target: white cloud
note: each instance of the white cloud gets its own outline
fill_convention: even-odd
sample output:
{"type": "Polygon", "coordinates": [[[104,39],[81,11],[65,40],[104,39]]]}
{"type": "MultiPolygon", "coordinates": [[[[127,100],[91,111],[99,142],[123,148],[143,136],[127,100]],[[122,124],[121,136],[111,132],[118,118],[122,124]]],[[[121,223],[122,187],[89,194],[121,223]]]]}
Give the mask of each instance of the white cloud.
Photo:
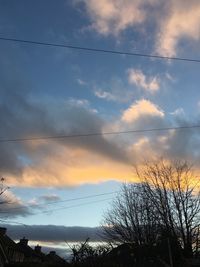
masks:
{"type": "Polygon", "coordinates": [[[153,93],[159,90],[160,88],[160,81],[158,77],[156,76],[151,76],[147,77],[141,70],[137,69],[129,69],[128,72],[128,79],[130,84],[133,84],[143,89],[152,93],[153,93]]]}
{"type": "Polygon", "coordinates": [[[165,76],[168,80],[172,82],[176,82],[176,80],[170,73],[166,72],[165,76]]]}
{"type": "Polygon", "coordinates": [[[95,84],[93,88],[94,94],[97,97],[101,99],[103,99],[107,101],[112,101],[120,103],[123,103],[130,102],[132,98],[133,99],[134,94],[133,90],[129,87],[127,87],[127,86],[123,80],[117,77],[112,77],[110,81],[108,82],[102,81],[101,84],[95,84]]]}
{"type": "Polygon", "coordinates": [[[129,102],[131,98],[132,100],[133,94],[130,90],[127,89],[126,91],[124,90],[118,90],[112,89],[111,92],[100,90],[98,90],[94,92],[95,96],[101,99],[103,99],[107,101],[110,101],[122,103],[129,102]]]}
{"type": "Polygon", "coordinates": [[[82,99],[70,98],[69,100],[68,98],[66,102],[68,105],[81,107],[88,108],[90,104],[88,100],[86,99],[82,99]]]}
{"type": "Polygon", "coordinates": [[[90,105],[90,102],[86,99],[81,99],[71,98],[67,100],[66,103],[68,105],[73,106],[71,107],[85,108],[91,112],[94,113],[98,113],[98,112],[94,107],[93,109],[90,105]]]}
{"type": "Polygon", "coordinates": [[[185,1],[179,0],[171,0],[165,12],[167,14],[163,14],[162,20],[159,21],[160,25],[160,29],[157,38],[156,50],[159,54],[167,56],[176,56],[179,41],[183,39],[190,39],[196,41],[200,41],[200,1],[198,0],[185,1]]]}
{"type": "Polygon", "coordinates": [[[139,101],[137,101],[131,105],[128,109],[123,112],[122,116],[122,120],[128,123],[129,123],[138,119],[141,117],[147,116],[156,117],[164,117],[164,112],[156,105],[148,100],[143,99],[139,101]]]}
{"type": "Polygon", "coordinates": [[[181,117],[185,116],[185,113],[183,108],[177,108],[176,110],[170,113],[172,115],[177,117],[181,117]]]}
{"type": "Polygon", "coordinates": [[[77,81],[78,84],[82,86],[87,85],[87,82],[83,80],[78,78],[77,81]]]}
{"type": "Polygon", "coordinates": [[[96,91],[95,92],[95,96],[97,96],[99,98],[105,99],[109,101],[115,101],[116,99],[116,97],[111,93],[106,91],[98,90],[96,91]]]}
{"type": "Polygon", "coordinates": [[[77,2],[84,2],[87,10],[89,14],[92,21],[91,27],[101,34],[105,35],[112,34],[116,35],[127,28],[131,26],[139,25],[144,22],[147,16],[147,12],[144,7],[144,4],[152,5],[158,2],[157,0],[146,0],[145,2],[140,0],[128,0],[124,1],[120,0],[103,0],[99,1],[93,0],[80,0],[77,2]]]}
{"type": "Polygon", "coordinates": [[[200,41],[200,0],[194,0],[187,1],[179,0],[171,0],[167,1],[161,0],[103,0],[99,1],[93,0],[76,0],[76,2],[83,2],[91,20],[90,28],[94,29],[99,33],[106,36],[111,35],[118,36],[123,31],[129,28],[134,28],[138,30],[143,31],[149,19],[154,20],[156,26],[155,41],[155,52],[161,55],[171,57],[176,56],[179,43],[182,40],[200,41]],[[155,13],[158,15],[153,16],[155,13]]]}

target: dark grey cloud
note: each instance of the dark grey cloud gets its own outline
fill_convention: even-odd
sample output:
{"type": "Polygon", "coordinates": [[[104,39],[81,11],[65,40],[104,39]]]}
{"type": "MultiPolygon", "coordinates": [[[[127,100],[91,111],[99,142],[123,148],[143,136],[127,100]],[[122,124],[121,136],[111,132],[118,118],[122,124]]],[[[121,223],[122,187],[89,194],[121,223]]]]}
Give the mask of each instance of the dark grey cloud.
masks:
{"type": "MultiPolygon", "coordinates": [[[[33,88],[28,88],[28,82],[21,82],[20,78],[21,74],[16,73],[11,68],[10,75],[4,70],[2,75],[0,75],[0,126],[0,138],[6,139],[43,136],[66,135],[81,133],[97,133],[102,131],[106,123],[90,106],[82,101],[74,101],[67,99],[45,97],[35,98],[33,92],[33,88]]],[[[57,144],[72,148],[82,148],[88,151],[94,152],[108,158],[121,162],[128,162],[128,157],[124,149],[118,144],[101,136],[88,138],[74,138],[59,140],[55,140],[46,144],[39,145],[36,149],[31,148],[27,142],[9,143],[0,143],[1,152],[0,155],[0,172],[4,175],[11,175],[22,176],[25,165],[33,167],[38,165],[46,157],[55,153],[57,144]]],[[[66,154],[66,164],[69,162],[66,154]]],[[[3,68],[0,65],[0,70],[3,68]]]]}
{"type": "Polygon", "coordinates": [[[83,227],[73,226],[69,227],[65,226],[47,225],[31,225],[27,226],[19,225],[3,225],[7,228],[7,232],[10,237],[16,240],[18,240],[23,237],[25,236],[27,238],[32,241],[51,242],[75,242],[84,241],[88,238],[90,238],[90,241],[101,241],[100,235],[101,229],[98,227],[83,227]]]}
{"type": "Polygon", "coordinates": [[[53,250],[55,250],[57,254],[66,259],[70,259],[71,255],[70,242],[74,242],[73,243],[85,241],[89,237],[91,242],[100,242],[102,241],[100,237],[101,229],[98,227],[83,227],[73,226],[69,227],[65,226],[47,225],[15,225],[1,224],[0,227],[7,227],[7,235],[13,239],[17,241],[24,237],[29,238],[29,245],[33,247],[37,244],[42,245],[42,252],[47,253],[53,250]]]}
{"type": "MultiPolygon", "coordinates": [[[[163,155],[165,155],[169,157],[169,158],[180,159],[184,159],[190,161],[195,164],[199,164],[200,153],[199,150],[200,140],[199,129],[197,128],[193,128],[189,129],[186,129],[173,131],[172,133],[167,136],[165,143],[166,147],[163,151],[163,155]]],[[[200,125],[200,120],[197,118],[192,120],[192,119],[189,120],[183,116],[182,118],[175,119],[176,125],[181,126],[183,126],[200,125]]]]}
{"type": "Polygon", "coordinates": [[[0,221],[14,219],[18,217],[24,217],[28,216],[32,214],[31,209],[27,206],[16,196],[10,191],[5,191],[0,197],[0,217],[1,215],[0,221]]]}

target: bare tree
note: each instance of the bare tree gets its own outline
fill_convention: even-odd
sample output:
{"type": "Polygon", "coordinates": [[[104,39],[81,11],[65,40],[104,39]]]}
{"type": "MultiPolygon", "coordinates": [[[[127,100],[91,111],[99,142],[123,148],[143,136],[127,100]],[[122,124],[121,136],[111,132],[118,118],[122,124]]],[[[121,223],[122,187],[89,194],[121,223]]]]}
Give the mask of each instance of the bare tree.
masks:
{"type": "Polygon", "coordinates": [[[194,247],[197,237],[199,227],[200,211],[200,202],[199,183],[192,170],[192,166],[184,161],[178,161],[170,163],[167,163],[162,160],[153,164],[146,163],[144,168],[141,171],[137,170],[138,176],[142,182],[145,194],[149,201],[155,208],[157,215],[164,226],[168,233],[179,241],[184,251],[185,255],[190,256],[194,247]]]}
{"type": "Polygon", "coordinates": [[[101,263],[101,259],[105,259],[105,258],[110,251],[110,247],[105,245],[93,246],[89,244],[89,239],[88,237],[85,241],[71,247],[68,243],[68,245],[70,248],[72,252],[72,257],[71,262],[73,266],[103,266],[99,263],[101,263]]]}
{"type": "Polygon", "coordinates": [[[140,184],[125,184],[122,186],[121,193],[117,197],[113,204],[112,208],[105,214],[103,224],[102,224],[104,236],[108,241],[112,241],[118,243],[125,243],[123,242],[133,243],[137,245],[150,244],[154,244],[156,237],[156,226],[158,223],[155,216],[154,207],[150,205],[147,198],[143,195],[143,186],[140,184]]]}
{"type": "Polygon", "coordinates": [[[136,168],[136,172],[140,180],[140,184],[127,184],[123,186],[121,193],[114,202],[112,208],[104,217],[103,228],[105,235],[111,240],[121,242],[131,242],[139,245],[156,243],[159,236],[165,231],[165,238],[170,238],[176,241],[182,248],[185,256],[191,256],[194,250],[199,243],[200,211],[200,201],[199,184],[192,170],[192,166],[186,162],[178,161],[169,163],[162,160],[155,163],[147,163],[140,169],[136,168]]]}
{"type": "Polygon", "coordinates": [[[5,185],[5,178],[3,177],[1,178],[0,179],[0,204],[6,204],[10,202],[6,200],[5,199],[1,200],[4,194],[9,188],[9,187],[5,185]]]}

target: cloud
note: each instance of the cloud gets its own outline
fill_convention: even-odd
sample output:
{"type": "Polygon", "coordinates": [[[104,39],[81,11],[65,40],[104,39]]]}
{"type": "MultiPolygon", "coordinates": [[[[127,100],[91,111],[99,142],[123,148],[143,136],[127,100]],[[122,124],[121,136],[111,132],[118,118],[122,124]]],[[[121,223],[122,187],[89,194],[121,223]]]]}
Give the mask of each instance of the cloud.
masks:
{"type": "Polygon", "coordinates": [[[175,82],[176,80],[171,74],[167,72],[165,75],[168,80],[172,82],[175,82]]]}
{"type": "Polygon", "coordinates": [[[185,112],[183,108],[177,108],[177,109],[170,113],[172,115],[178,117],[185,117],[185,112]]]}
{"type": "Polygon", "coordinates": [[[87,82],[79,78],[78,77],[77,82],[78,84],[82,86],[88,85],[87,84],[87,82]]]}
{"type": "MultiPolygon", "coordinates": [[[[13,177],[10,176],[10,182],[18,185],[19,186],[35,186],[33,187],[52,186],[60,187],[67,186],[76,186],[87,183],[96,183],[100,182],[114,179],[123,181],[127,177],[131,177],[132,175],[129,159],[124,163],[119,161],[112,160],[108,157],[98,155],[98,151],[96,152],[90,152],[86,150],[82,149],[75,148],[71,150],[66,148],[64,149],[56,147],[60,152],[51,156],[49,154],[46,159],[42,160],[40,164],[35,165],[31,166],[25,166],[23,172],[23,176],[18,180],[15,176],[13,177]]],[[[127,153],[123,148],[120,152],[120,153],[124,150],[127,155],[127,153]]]]}
{"type": "Polygon", "coordinates": [[[13,239],[13,240],[17,241],[24,237],[29,238],[28,244],[33,248],[39,244],[42,248],[42,252],[47,253],[53,250],[59,255],[64,258],[70,259],[72,252],[70,248],[80,242],[84,242],[89,236],[91,245],[95,244],[96,245],[102,241],[100,237],[101,231],[101,227],[87,227],[71,226],[71,227],[56,225],[14,225],[2,224],[1,227],[7,227],[7,235],[13,239]]]}
{"type": "MultiPolygon", "coordinates": [[[[103,135],[96,137],[83,137],[49,140],[22,142],[1,143],[0,168],[1,173],[6,177],[9,185],[28,186],[65,186],[78,185],[86,182],[90,182],[94,183],[115,177],[116,169],[121,173],[117,175],[118,179],[123,179],[128,172],[130,160],[124,148],[114,140],[110,140],[103,135]],[[104,166],[106,169],[99,171],[100,167],[104,166]]],[[[2,82],[0,88],[1,95],[0,108],[0,123],[5,126],[1,128],[1,138],[16,138],[44,136],[83,134],[92,133],[101,133],[107,123],[94,109],[87,100],[81,99],[55,99],[48,97],[35,98],[32,94],[25,90],[26,87],[20,83],[15,83],[13,74],[13,79],[7,79],[2,82]]]]}
{"type": "MultiPolygon", "coordinates": [[[[157,147],[155,147],[160,154],[161,155],[166,158],[170,160],[175,159],[182,159],[187,160],[193,164],[199,173],[199,161],[198,161],[200,154],[197,148],[199,145],[199,135],[197,129],[189,129],[191,130],[181,131],[172,131],[165,135],[165,138],[163,138],[162,143],[162,149],[157,147]]],[[[181,125],[189,125],[185,120],[184,124],[180,123],[178,124],[181,125]]]]}
{"type": "MultiPolygon", "coordinates": [[[[44,186],[56,186],[58,187],[79,185],[86,183],[96,183],[109,180],[117,180],[122,181],[134,179],[132,168],[132,164],[140,161],[144,156],[144,151],[148,151],[145,155],[162,155],[168,157],[182,156],[195,160],[199,154],[197,150],[198,144],[198,136],[195,131],[191,131],[184,133],[180,131],[175,134],[159,133],[155,132],[150,135],[146,135],[147,139],[140,140],[144,135],[104,135],[89,137],[72,138],[49,140],[42,140],[38,141],[1,143],[0,168],[1,174],[5,176],[10,185],[39,187],[44,186]]],[[[70,98],[64,99],[48,97],[44,96],[39,99],[34,98],[33,94],[27,92],[23,83],[16,82],[14,79],[7,79],[0,86],[1,97],[0,104],[0,123],[5,126],[1,128],[1,137],[10,138],[16,138],[59,135],[71,135],[79,133],[99,133],[112,130],[124,130],[148,128],[157,128],[174,126],[189,124],[189,122],[183,120],[185,117],[172,116],[172,121],[167,121],[165,113],[160,107],[148,100],[143,99],[134,102],[126,109],[122,109],[121,114],[117,114],[109,120],[102,118],[100,113],[95,112],[93,107],[88,100],[70,98]]],[[[11,214],[23,214],[23,209],[17,210],[11,214]]],[[[31,211],[24,208],[24,215],[31,211]]],[[[37,209],[38,199],[34,204],[37,209]]]]}
{"type": "Polygon", "coordinates": [[[6,190],[0,197],[0,202],[2,202],[2,204],[0,204],[0,206],[1,212],[0,210],[1,218],[2,220],[6,220],[12,218],[20,217],[24,217],[28,216],[32,214],[30,209],[26,206],[20,198],[15,195],[14,194],[14,193],[9,190],[6,190]]]}
{"type": "Polygon", "coordinates": [[[130,123],[141,118],[142,117],[158,117],[163,118],[164,116],[164,112],[159,107],[148,100],[143,99],[138,101],[137,101],[131,105],[128,109],[123,112],[122,116],[122,120],[128,123],[130,123]]]}
{"type": "Polygon", "coordinates": [[[125,103],[130,101],[133,97],[133,92],[127,88],[126,87],[126,91],[123,87],[119,88],[114,87],[114,88],[111,89],[111,91],[105,91],[101,89],[98,89],[94,91],[95,96],[99,98],[110,102],[111,101],[121,103],[125,103]]]}
{"type": "MultiPolygon", "coordinates": [[[[7,177],[7,181],[12,185],[41,187],[42,186],[56,186],[58,187],[80,185],[86,183],[96,183],[109,180],[114,180],[125,181],[134,179],[134,175],[132,171],[132,164],[137,162],[140,163],[145,156],[151,159],[155,156],[165,156],[168,158],[181,157],[195,161],[199,155],[198,147],[199,141],[198,131],[190,131],[178,131],[174,133],[158,132],[149,134],[109,136],[104,135],[100,136],[61,139],[55,140],[46,140],[16,143],[1,143],[2,159],[0,166],[1,173],[7,177]],[[4,156],[8,157],[6,162],[4,156]]],[[[136,101],[126,109],[122,111],[122,115],[118,114],[108,122],[101,118],[100,114],[94,112],[89,102],[82,99],[59,99],[43,98],[37,100],[25,93],[18,93],[8,90],[4,96],[4,101],[0,101],[0,109],[4,110],[0,115],[0,121],[4,126],[1,130],[1,136],[10,137],[21,137],[60,135],[68,135],[80,133],[95,133],[113,130],[124,130],[148,128],[157,128],[193,124],[187,120],[183,117],[172,116],[172,121],[167,121],[165,113],[160,107],[148,100],[143,99],[136,101]]],[[[25,216],[31,210],[23,209],[16,210],[13,214],[25,216]]],[[[34,204],[38,210],[38,199],[34,204]]]]}
{"type": "MultiPolygon", "coordinates": [[[[168,157],[181,156],[196,160],[199,154],[197,149],[199,140],[196,131],[189,131],[184,134],[180,131],[175,134],[159,133],[132,135],[104,135],[94,136],[20,142],[11,142],[1,143],[0,166],[1,175],[5,176],[10,185],[39,187],[44,186],[55,186],[59,187],[79,185],[86,183],[96,183],[109,180],[117,180],[121,181],[134,179],[132,168],[132,164],[138,161],[144,155],[144,151],[149,151],[149,155],[164,155],[168,157]]],[[[114,129],[120,131],[147,128],[158,128],[190,124],[184,117],[171,116],[171,121],[167,120],[165,113],[160,107],[148,100],[143,99],[134,102],[129,98],[132,104],[126,109],[122,106],[121,112],[106,118],[99,112],[95,112],[95,107],[86,99],[65,98],[53,97],[42,95],[38,99],[33,89],[29,88],[25,81],[10,68],[6,70],[0,63],[0,77],[1,81],[0,88],[1,97],[0,102],[0,115],[1,131],[0,136],[7,139],[29,137],[71,135],[93,133],[100,133],[114,129]]],[[[38,209],[38,199],[28,203],[38,209]]],[[[121,97],[125,94],[125,89],[120,91],[123,86],[118,86],[121,97]]],[[[23,214],[23,208],[11,213],[23,214]]],[[[31,211],[24,208],[24,215],[31,211]]],[[[114,91],[104,90],[112,93],[114,91]]]]}
{"type": "Polygon", "coordinates": [[[140,88],[141,88],[152,93],[154,93],[160,89],[160,81],[158,77],[156,76],[151,76],[147,77],[141,70],[137,69],[129,69],[128,72],[128,77],[129,83],[137,86],[140,88]]]}
{"type": "Polygon", "coordinates": [[[176,55],[181,41],[190,41],[199,42],[200,38],[200,27],[199,29],[200,19],[199,15],[200,11],[200,4],[199,0],[184,1],[180,0],[159,1],[157,0],[128,0],[124,1],[118,0],[104,0],[100,1],[92,0],[75,0],[79,3],[84,3],[84,5],[91,21],[90,28],[105,36],[113,35],[116,37],[125,30],[130,29],[141,32],[148,28],[150,23],[154,24],[155,32],[152,29],[155,52],[160,55],[172,57],[176,55]]]}
{"type": "Polygon", "coordinates": [[[170,0],[163,13],[162,19],[159,20],[159,30],[157,35],[156,50],[160,55],[168,56],[173,57],[171,56],[176,56],[177,52],[178,46],[181,40],[187,40],[200,41],[200,15],[199,17],[200,11],[200,2],[197,0],[188,1],[176,0],[170,0]]]}
{"type": "Polygon", "coordinates": [[[77,2],[83,2],[85,5],[87,11],[90,16],[92,23],[90,27],[94,29],[99,33],[105,35],[111,34],[118,35],[122,31],[129,27],[138,26],[146,20],[148,13],[145,6],[150,6],[154,5],[159,1],[155,0],[149,0],[145,1],[137,0],[128,0],[124,1],[118,0],[103,0],[99,1],[93,0],[80,0],[77,2]]]}
{"type": "Polygon", "coordinates": [[[83,227],[73,226],[69,227],[65,226],[47,225],[25,225],[27,226],[19,225],[4,225],[7,229],[8,235],[15,240],[18,240],[24,236],[30,240],[32,241],[53,242],[75,242],[84,241],[89,237],[91,242],[92,241],[99,241],[100,239],[99,232],[100,234],[100,228],[98,227],[83,227]]]}
{"type": "Polygon", "coordinates": [[[98,90],[99,91],[95,91],[95,96],[97,96],[99,98],[105,99],[109,101],[115,101],[116,100],[116,96],[109,92],[98,90]]]}
{"type": "Polygon", "coordinates": [[[126,85],[123,80],[117,77],[112,77],[112,79],[108,82],[101,82],[100,86],[99,84],[95,84],[94,88],[93,89],[95,96],[99,98],[110,102],[111,101],[119,103],[123,103],[130,102],[131,99],[133,99],[134,94],[133,90],[126,85]]]}

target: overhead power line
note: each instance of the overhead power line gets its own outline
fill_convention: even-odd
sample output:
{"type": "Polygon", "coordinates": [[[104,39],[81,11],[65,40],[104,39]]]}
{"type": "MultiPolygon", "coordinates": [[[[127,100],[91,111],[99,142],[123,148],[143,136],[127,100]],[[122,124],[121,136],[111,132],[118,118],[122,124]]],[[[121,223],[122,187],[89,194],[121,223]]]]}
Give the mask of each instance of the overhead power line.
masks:
{"type": "Polygon", "coordinates": [[[185,126],[169,127],[157,128],[143,129],[139,129],[123,131],[116,131],[106,132],[86,133],[79,134],[63,135],[58,135],[46,136],[34,137],[16,138],[12,138],[6,139],[8,138],[2,138],[0,139],[0,143],[13,142],[18,142],[35,141],[46,140],[51,139],[49,140],[60,139],[74,138],[87,137],[97,136],[110,135],[114,135],[129,134],[133,133],[133,134],[149,132],[169,131],[170,130],[185,130],[189,129],[200,128],[200,125],[193,125],[189,126],[185,126]]]}
{"type": "Polygon", "coordinates": [[[98,197],[102,196],[115,194],[121,192],[119,191],[114,191],[105,193],[98,194],[88,195],[84,197],[80,197],[68,199],[60,200],[46,203],[43,205],[48,205],[60,203],[75,201],[80,200],[91,198],[98,197]]]}
{"type": "MultiPolygon", "coordinates": [[[[6,207],[6,210],[4,211],[0,211],[0,214],[8,213],[13,210],[18,210],[28,208],[35,208],[42,207],[48,205],[57,204],[62,203],[75,201],[82,200],[86,199],[99,197],[114,194],[119,193],[119,191],[114,191],[105,193],[89,195],[83,197],[73,198],[68,199],[60,200],[55,201],[41,204],[35,205],[26,205],[18,207],[6,207]],[[9,211],[6,211],[7,210],[9,211]]],[[[16,203],[11,203],[14,204],[16,203]]]]}
{"type": "Polygon", "coordinates": [[[32,215],[47,214],[53,212],[59,211],[62,210],[70,209],[72,208],[79,207],[87,205],[94,204],[106,201],[112,200],[112,198],[107,198],[105,199],[94,201],[87,202],[80,204],[70,206],[64,207],[53,209],[43,211],[35,213],[32,215]]]}
{"type": "MultiPolygon", "coordinates": [[[[112,198],[107,198],[105,199],[104,199],[96,201],[92,201],[76,205],[75,205],[64,207],[59,208],[55,209],[47,210],[39,212],[32,214],[33,215],[47,214],[48,216],[48,213],[55,212],[57,211],[69,209],[78,207],[82,207],[82,206],[94,204],[99,203],[106,201],[112,200],[112,198]]],[[[7,220],[6,219],[4,220],[1,219],[0,222],[15,224],[17,224],[29,227],[31,225],[29,225],[19,222],[7,220]]]]}
{"type": "Polygon", "coordinates": [[[35,41],[31,40],[15,38],[0,37],[0,40],[27,44],[32,45],[47,46],[52,47],[56,47],[72,49],[80,50],[89,52],[100,53],[106,53],[118,55],[123,55],[141,57],[150,58],[166,60],[173,60],[180,61],[191,62],[200,63],[200,59],[189,58],[175,57],[163,56],[159,55],[142,53],[138,52],[130,52],[115,50],[104,49],[89,47],[85,47],[81,46],[64,44],[48,42],[35,41]]]}
{"type": "MultiPolygon", "coordinates": [[[[38,212],[30,214],[31,215],[35,215],[33,216],[41,214],[46,214],[62,210],[70,209],[72,208],[79,207],[92,204],[100,203],[106,201],[112,200],[114,198],[105,198],[107,199],[102,199],[100,200],[87,202],[79,204],[63,207],[61,207],[53,209],[48,209],[38,212]]],[[[0,212],[0,214],[3,213],[3,214],[6,213],[4,214],[9,213],[5,211],[5,212],[0,212]]],[[[0,221],[4,221],[2,220],[0,220],[0,221]]]]}

